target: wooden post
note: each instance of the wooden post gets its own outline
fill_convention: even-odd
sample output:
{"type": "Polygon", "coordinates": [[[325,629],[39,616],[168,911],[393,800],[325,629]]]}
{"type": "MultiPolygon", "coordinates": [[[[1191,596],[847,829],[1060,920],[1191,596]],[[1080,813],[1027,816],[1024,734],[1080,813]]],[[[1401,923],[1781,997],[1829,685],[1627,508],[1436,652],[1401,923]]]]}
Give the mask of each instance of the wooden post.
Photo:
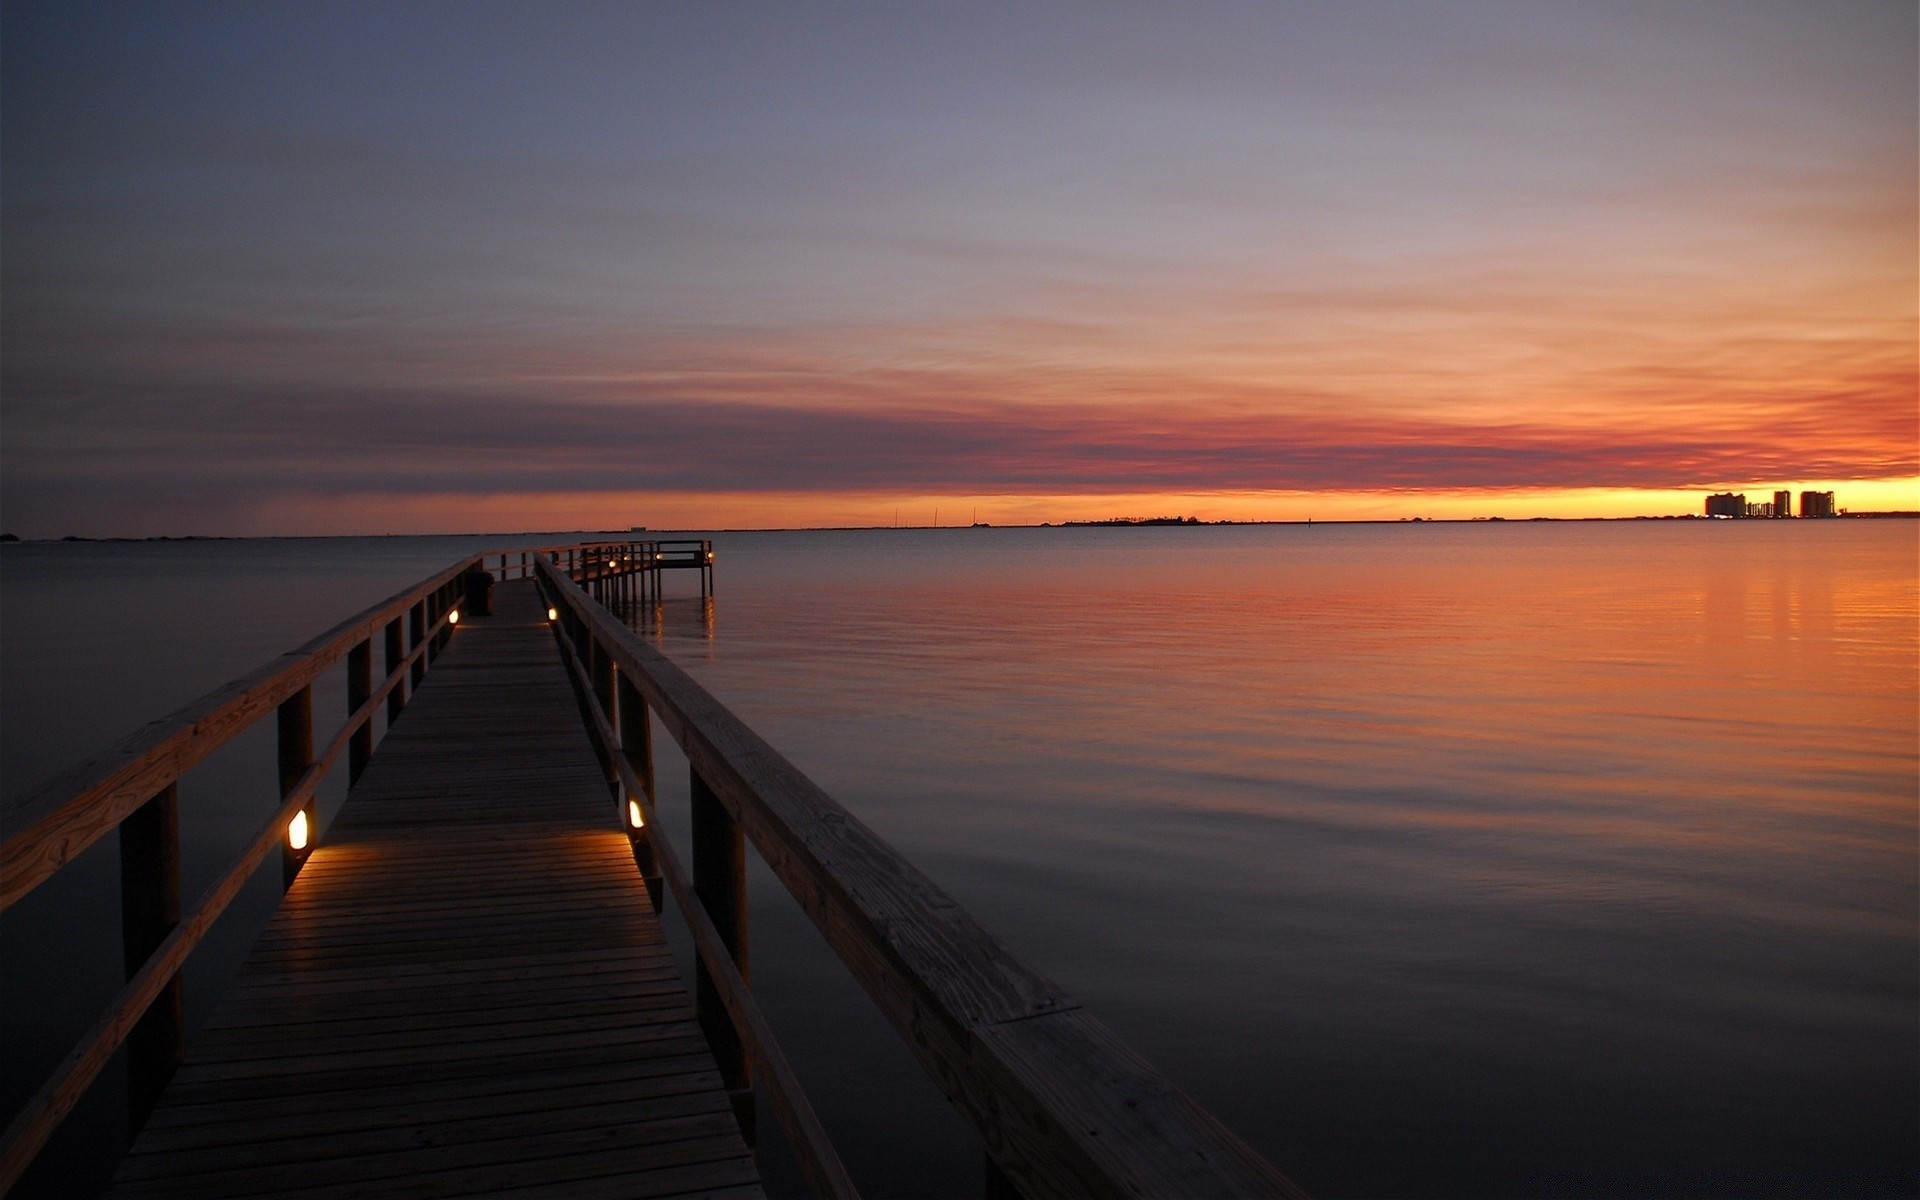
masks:
{"type": "MultiPolygon", "coordinates": [[[[434,590],[428,597],[425,618],[426,627],[431,631],[447,610],[445,586],[434,590]]],[[[430,634],[426,659],[430,663],[442,650],[444,629],[430,634]]]]}
{"type": "MultiPolygon", "coordinates": [[[[617,709],[615,669],[611,657],[590,632],[587,636],[589,652],[589,678],[592,684],[594,700],[598,705],[610,728],[616,731],[620,728],[617,709]]],[[[617,800],[620,792],[620,779],[612,757],[617,751],[615,747],[606,747],[602,762],[603,772],[607,782],[610,796],[617,800]]]]}
{"type": "MultiPolygon", "coordinates": [[[[119,827],[124,975],[130,981],[181,919],[177,785],[169,784],[123,821],[119,827]]],[[[129,1133],[138,1134],[184,1054],[184,1022],[181,977],[175,971],[127,1037],[129,1133]]]]}
{"type": "MultiPolygon", "coordinates": [[[[624,674],[618,677],[619,734],[622,753],[643,786],[648,808],[656,802],[655,779],[649,714],[641,695],[624,674]]],[[[627,828],[637,867],[646,885],[650,901],[655,912],[662,911],[663,882],[648,827],[636,828],[628,818],[627,828]]]]}
{"type": "MultiPolygon", "coordinates": [[[[346,704],[349,717],[358,711],[372,695],[372,644],[369,638],[357,644],[349,651],[347,663],[347,687],[346,704]]],[[[373,716],[369,715],[353,732],[349,744],[349,784],[357,782],[371,756],[373,743],[373,716]]]]}
{"type": "MultiPolygon", "coordinates": [[[[697,772],[690,771],[692,873],[695,893],[712,921],[745,983],[750,983],[744,836],[739,826],[697,772]]],[[[751,1148],[755,1143],[755,1117],[751,1067],[739,1037],[725,1009],[717,987],[703,963],[696,964],[696,1006],[699,1023],[716,1060],[743,1136],[751,1148]]]]}
{"type": "MultiPolygon", "coordinates": [[[[408,649],[409,653],[418,649],[424,640],[427,626],[426,613],[426,600],[423,598],[412,606],[408,613],[409,631],[408,649]]],[[[426,670],[426,661],[424,655],[412,662],[410,668],[410,682],[413,688],[417,689],[423,680],[426,670]]]]}
{"type": "MultiPolygon", "coordinates": [[[[313,762],[312,707],[312,688],[309,684],[278,706],[278,757],[280,796],[283,801],[292,794],[304,773],[313,762]]],[[[283,833],[282,840],[284,886],[289,888],[310,852],[317,833],[314,802],[310,798],[300,811],[306,818],[305,846],[295,849],[290,838],[283,833]]]]}
{"type": "MultiPolygon", "coordinates": [[[[405,659],[405,648],[401,620],[397,616],[384,627],[384,661],[386,677],[390,679],[405,659]]],[[[389,692],[387,702],[387,721],[389,729],[397,721],[406,704],[407,680],[401,679],[389,692]]]]}

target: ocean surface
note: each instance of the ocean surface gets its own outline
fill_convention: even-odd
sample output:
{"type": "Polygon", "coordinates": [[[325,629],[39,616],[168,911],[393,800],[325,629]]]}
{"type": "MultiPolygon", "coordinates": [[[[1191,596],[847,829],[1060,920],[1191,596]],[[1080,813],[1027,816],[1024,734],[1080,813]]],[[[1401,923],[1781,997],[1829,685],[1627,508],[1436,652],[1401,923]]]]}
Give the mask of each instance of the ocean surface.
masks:
{"type": "MultiPolygon", "coordinates": [[[[717,533],[716,599],[703,606],[684,577],[631,622],[995,931],[1308,1190],[1323,1196],[1912,1195],[1920,1162],[1920,525],[1891,521],[1432,524],[717,533]]],[[[0,546],[0,785],[9,795],[491,539],[386,538],[0,546]]],[[[979,1149],[764,869],[752,888],[754,988],[856,1177],[873,1197],[979,1195],[979,1149]]],[[[0,920],[6,1053],[0,1076],[10,1112],[80,1034],[118,981],[117,898],[110,840],[0,920]]],[[[218,755],[182,787],[190,897],[273,808],[270,730],[218,755]]],[[[109,1171],[121,1098],[109,1079],[37,1169],[28,1194],[73,1194],[109,1171]]],[[[273,905],[278,879],[261,879],[189,974],[189,1019],[203,1013],[273,905]]],[[[684,765],[656,733],[667,831],[684,811],[684,765]]],[[[803,1193],[777,1144],[763,1155],[775,1188],[803,1193]]],[[[318,692],[317,712],[345,709],[336,678],[318,692]]]]}

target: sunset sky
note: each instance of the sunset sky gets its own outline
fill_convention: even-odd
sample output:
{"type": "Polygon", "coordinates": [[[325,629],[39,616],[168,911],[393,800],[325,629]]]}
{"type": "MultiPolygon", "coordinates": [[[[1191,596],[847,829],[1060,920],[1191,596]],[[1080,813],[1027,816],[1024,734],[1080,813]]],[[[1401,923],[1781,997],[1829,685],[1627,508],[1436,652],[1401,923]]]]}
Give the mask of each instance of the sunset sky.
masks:
{"type": "Polygon", "coordinates": [[[1831,489],[1851,509],[1920,508],[1920,409],[1916,402],[1917,20],[1912,2],[1044,4],[9,3],[1,41],[0,524],[21,536],[400,532],[931,523],[1185,514],[1238,520],[1693,513],[1710,490],[1831,489]]]}

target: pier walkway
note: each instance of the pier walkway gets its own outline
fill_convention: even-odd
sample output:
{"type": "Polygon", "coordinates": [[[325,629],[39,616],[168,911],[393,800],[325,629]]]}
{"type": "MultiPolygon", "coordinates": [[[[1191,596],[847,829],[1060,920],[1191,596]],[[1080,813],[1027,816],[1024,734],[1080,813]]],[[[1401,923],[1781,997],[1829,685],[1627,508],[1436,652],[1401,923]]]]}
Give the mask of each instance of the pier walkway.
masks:
{"type": "Polygon", "coordinates": [[[467,616],[387,736],[164,1093],[116,1176],[112,1196],[462,1195],[483,1192],[637,1197],[761,1195],[757,1174],[691,1002],[670,956],[531,579],[500,585],[492,617],[467,616]]]}
{"type": "MultiPolygon", "coordinates": [[[[132,1142],[108,1193],[120,1197],[537,1195],[585,1197],[760,1196],[755,1150],[763,1105],[815,1196],[857,1200],[860,1193],[761,1010],[751,987],[747,853],[761,860],[981,1143],[983,1194],[1000,1198],[1302,1197],[1302,1191],[1059,987],[1016,956],[944,891],[625,622],[634,604],[658,604],[661,566],[699,568],[702,598],[711,596],[712,545],[597,541],[494,551],[465,557],[82,761],[29,796],[0,803],[0,912],[10,908],[106,837],[117,839],[125,985],[0,1134],[0,1195],[26,1177],[49,1138],[108,1069],[124,1077],[132,1142]],[[241,732],[271,723],[277,738],[278,807],[192,906],[181,897],[180,779],[241,732]],[[276,855],[287,891],[280,908],[189,1047],[181,972],[234,897],[276,855]],[[655,727],[685,760],[687,853],[657,834],[655,727]],[[667,896],[696,953],[690,998],[668,953],[656,915],[667,896]],[[344,675],[346,712],[329,739],[315,744],[315,683],[344,675]],[[314,797],[338,762],[351,781],[345,808],[321,831],[314,797]]],[[[71,1194],[43,1172],[36,1194],[71,1194]]]]}

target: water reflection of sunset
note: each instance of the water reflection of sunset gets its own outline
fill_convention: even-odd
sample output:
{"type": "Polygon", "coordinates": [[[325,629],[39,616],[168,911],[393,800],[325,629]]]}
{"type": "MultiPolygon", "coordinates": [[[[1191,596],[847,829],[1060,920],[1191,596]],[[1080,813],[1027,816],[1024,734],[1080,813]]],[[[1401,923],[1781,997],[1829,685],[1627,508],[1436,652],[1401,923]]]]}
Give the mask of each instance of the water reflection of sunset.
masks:
{"type": "Polygon", "coordinates": [[[1912,1106],[1915,780],[1920,769],[1920,552],[1907,521],[1442,525],[738,535],[728,540],[719,637],[669,628],[664,645],[817,780],[1017,945],[1050,965],[1159,1059],[1191,1063],[1235,1121],[1294,1167],[1325,1153],[1351,1191],[1513,1193],[1527,1170],[1672,1180],[1690,1168],[1627,1130],[1651,1111],[1691,1149],[1799,1178],[1778,1145],[1892,1165],[1912,1106]],[[1344,1144],[1341,1123],[1356,1116],[1426,1146],[1369,1189],[1351,1173],[1373,1144],[1344,1144]],[[1492,1103],[1505,1139],[1490,1176],[1459,1156],[1479,1118],[1449,1115],[1463,1071],[1492,1103]],[[1332,1110],[1274,1100],[1276,1071],[1317,1097],[1345,1096],[1332,1110]],[[1210,1033],[1187,1036],[1163,1019],[1201,1003],[1210,1033]]]}

